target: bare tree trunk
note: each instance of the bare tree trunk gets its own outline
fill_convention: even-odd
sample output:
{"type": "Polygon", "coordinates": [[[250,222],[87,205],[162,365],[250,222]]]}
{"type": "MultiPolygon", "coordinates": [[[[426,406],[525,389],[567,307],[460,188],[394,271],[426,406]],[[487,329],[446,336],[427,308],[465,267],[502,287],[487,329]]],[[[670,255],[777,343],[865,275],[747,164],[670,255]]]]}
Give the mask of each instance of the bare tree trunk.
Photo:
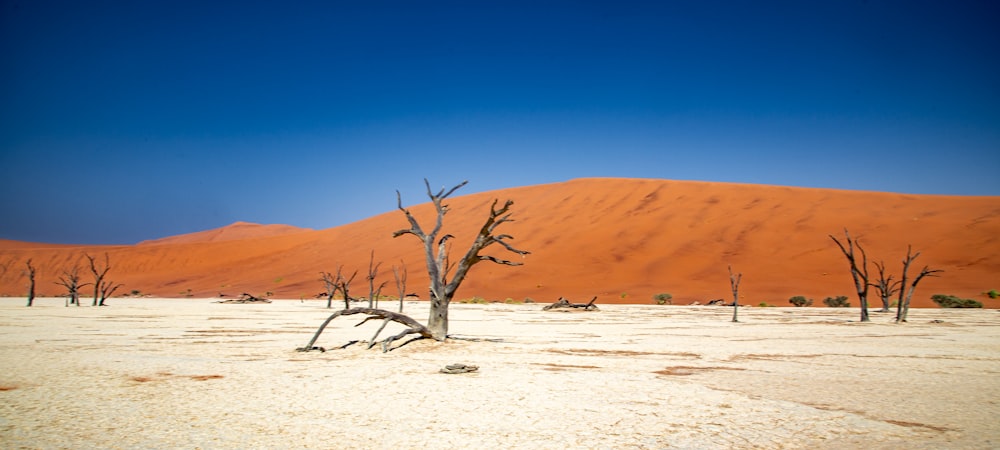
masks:
{"type": "Polygon", "coordinates": [[[903,271],[897,307],[896,323],[907,322],[907,318],[910,302],[916,287],[920,280],[927,276],[936,276],[937,273],[943,272],[943,270],[931,270],[926,265],[916,277],[908,288],[906,284],[909,265],[920,255],[920,251],[911,255],[912,248],[908,244],[907,254],[903,261],[903,271]]]}
{"type": "Polygon", "coordinates": [[[494,200],[490,213],[472,245],[460,261],[450,282],[446,279],[451,268],[448,259],[448,241],[453,235],[445,235],[438,239],[438,235],[441,230],[444,216],[449,209],[442,202],[458,189],[468,183],[465,181],[447,191],[443,189],[436,193],[431,190],[429,183],[425,178],[427,193],[437,212],[437,218],[434,228],[426,234],[410,211],[402,206],[401,195],[397,190],[397,208],[405,214],[411,228],[395,231],[393,237],[411,233],[423,242],[431,293],[431,306],[427,327],[437,341],[447,339],[448,323],[448,308],[455,293],[473,265],[479,262],[487,260],[498,264],[516,266],[522,263],[509,261],[486,255],[480,255],[481,251],[493,244],[499,244],[508,251],[524,256],[530,253],[516,249],[506,242],[511,236],[503,234],[495,236],[494,231],[501,224],[512,221],[508,212],[513,203],[510,199],[501,207],[497,208],[498,200],[494,200]]]}
{"type": "Polygon", "coordinates": [[[33,301],[35,297],[35,286],[36,268],[31,264],[33,260],[29,258],[26,262],[27,270],[27,274],[29,281],[29,287],[27,301],[27,307],[31,307],[33,305],[33,301]]]}
{"type": "Polygon", "coordinates": [[[345,304],[345,310],[350,308],[350,303],[351,299],[349,295],[350,284],[357,275],[357,269],[350,278],[345,278],[342,272],[343,266],[339,266],[336,278],[337,282],[337,287],[343,295],[344,300],[345,304]]]}
{"type": "Polygon", "coordinates": [[[374,250],[372,250],[370,256],[369,268],[367,278],[369,285],[369,308],[378,308],[378,297],[387,282],[383,282],[376,290],[374,283],[378,270],[382,263],[374,264],[374,250]]]}
{"type": "Polygon", "coordinates": [[[75,265],[71,270],[63,272],[63,276],[59,276],[59,281],[54,283],[64,286],[68,291],[68,300],[66,306],[73,304],[80,307],[79,296],[79,289],[90,284],[90,283],[79,284],[79,268],[75,265]]]}
{"type": "Polygon", "coordinates": [[[105,303],[106,299],[112,296],[115,291],[124,285],[121,283],[116,283],[109,281],[103,281],[100,290],[100,299],[97,306],[106,306],[105,303]]]}
{"type": "Polygon", "coordinates": [[[321,281],[323,281],[325,290],[327,297],[327,304],[326,306],[328,309],[332,307],[332,301],[334,296],[337,291],[337,280],[331,273],[327,272],[321,272],[321,281]]]}
{"type": "Polygon", "coordinates": [[[399,294],[399,312],[402,313],[404,308],[404,300],[406,291],[407,275],[407,270],[404,262],[401,260],[400,269],[395,266],[392,267],[397,289],[399,294]]]}
{"type": "Polygon", "coordinates": [[[92,306],[97,306],[102,282],[107,273],[111,269],[108,252],[104,254],[105,258],[104,266],[99,269],[95,263],[95,258],[85,253],[85,257],[88,259],[90,268],[95,280],[93,283],[94,287],[94,293],[92,306]]]}
{"type": "Polygon", "coordinates": [[[739,299],[738,290],[740,282],[742,277],[742,273],[734,275],[730,266],[728,266],[731,289],[733,296],[734,300],[733,305],[733,315],[732,322],[738,322],[738,315],[739,299]]]}
{"type": "Polygon", "coordinates": [[[868,305],[867,296],[869,284],[869,279],[866,253],[858,240],[851,240],[851,238],[846,227],[844,231],[847,245],[846,248],[837,238],[832,235],[828,235],[838,246],[850,263],[851,274],[855,285],[861,308],[861,322],[869,322],[868,305]],[[854,247],[855,243],[862,256],[862,262],[860,267],[858,266],[854,252],[854,247]]]}
{"type": "Polygon", "coordinates": [[[879,277],[878,281],[869,285],[875,287],[878,293],[882,303],[882,308],[879,312],[890,312],[890,299],[898,290],[900,285],[900,281],[893,281],[893,275],[886,276],[884,262],[874,263],[878,271],[879,277]]]}

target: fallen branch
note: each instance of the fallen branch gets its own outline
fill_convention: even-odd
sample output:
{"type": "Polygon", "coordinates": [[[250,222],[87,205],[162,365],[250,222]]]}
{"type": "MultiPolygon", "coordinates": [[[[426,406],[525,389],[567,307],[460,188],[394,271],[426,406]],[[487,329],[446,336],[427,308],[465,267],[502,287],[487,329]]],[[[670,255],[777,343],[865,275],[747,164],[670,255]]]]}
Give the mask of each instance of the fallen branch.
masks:
{"type": "Polygon", "coordinates": [[[238,299],[232,299],[213,302],[216,303],[234,304],[257,303],[271,303],[271,300],[264,298],[254,296],[247,293],[243,293],[238,299]]]}
{"type": "Polygon", "coordinates": [[[565,308],[572,309],[580,309],[587,311],[599,310],[599,308],[594,304],[598,297],[594,296],[591,301],[585,304],[581,303],[572,303],[568,300],[562,297],[560,297],[558,301],[544,307],[543,310],[548,310],[565,308]]]}
{"type": "Polygon", "coordinates": [[[341,310],[334,313],[324,321],[307,345],[296,349],[297,351],[304,352],[315,350],[325,351],[324,348],[315,346],[316,341],[328,325],[337,317],[358,314],[364,314],[369,316],[355,326],[359,326],[370,320],[381,319],[385,321],[373,338],[369,348],[374,347],[375,339],[389,321],[398,323],[407,327],[403,332],[387,338],[381,342],[382,352],[390,351],[390,345],[395,341],[407,335],[414,334],[419,336],[413,339],[434,338],[429,329],[415,320],[405,315],[381,309],[359,307],[341,310]]]}

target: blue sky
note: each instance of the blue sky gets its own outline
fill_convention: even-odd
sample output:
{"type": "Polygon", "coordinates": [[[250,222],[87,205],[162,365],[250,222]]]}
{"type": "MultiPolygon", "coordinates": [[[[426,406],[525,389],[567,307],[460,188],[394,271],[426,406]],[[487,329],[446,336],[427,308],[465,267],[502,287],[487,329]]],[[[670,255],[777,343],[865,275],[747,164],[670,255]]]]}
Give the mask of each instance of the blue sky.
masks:
{"type": "Polygon", "coordinates": [[[323,229],[394,210],[396,188],[408,205],[423,202],[423,177],[436,187],[471,181],[461,194],[586,177],[664,178],[951,195],[1000,195],[1000,8],[996,2],[851,1],[531,2],[190,2],[178,1],[66,2],[1,0],[0,10],[0,238],[45,242],[120,244],[219,227],[239,220],[323,229]]]}

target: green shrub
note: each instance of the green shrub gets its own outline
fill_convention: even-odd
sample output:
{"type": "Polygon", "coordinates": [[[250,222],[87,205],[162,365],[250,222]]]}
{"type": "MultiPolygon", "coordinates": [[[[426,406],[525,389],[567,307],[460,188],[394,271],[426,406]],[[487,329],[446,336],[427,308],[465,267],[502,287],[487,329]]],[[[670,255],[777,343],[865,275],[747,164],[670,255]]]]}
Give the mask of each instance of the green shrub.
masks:
{"type": "Polygon", "coordinates": [[[669,293],[660,293],[653,295],[654,302],[658,305],[668,305],[672,304],[672,295],[669,293]]]}
{"type": "Polygon", "coordinates": [[[794,296],[789,299],[789,303],[790,303],[796,307],[810,306],[814,303],[812,299],[808,299],[803,296],[794,296]]]}
{"type": "Polygon", "coordinates": [[[956,297],[956,296],[940,294],[936,294],[931,297],[933,302],[944,308],[982,308],[983,306],[981,302],[971,299],[964,299],[956,297]]]}
{"type": "Polygon", "coordinates": [[[828,297],[823,300],[823,304],[829,307],[849,307],[851,306],[847,296],[839,296],[835,297],[828,297]]]}
{"type": "Polygon", "coordinates": [[[1000,298],[1000,292],[995,289],[991,289],[990,291],[986,292],[986,294],[989,298],[994,299],[1000,298]]]}
{"type": "Polygon", "coordinates": [[[761,307],[770,307],[774,306],[766,302],[761,302],[756,306],[761,307]]]}

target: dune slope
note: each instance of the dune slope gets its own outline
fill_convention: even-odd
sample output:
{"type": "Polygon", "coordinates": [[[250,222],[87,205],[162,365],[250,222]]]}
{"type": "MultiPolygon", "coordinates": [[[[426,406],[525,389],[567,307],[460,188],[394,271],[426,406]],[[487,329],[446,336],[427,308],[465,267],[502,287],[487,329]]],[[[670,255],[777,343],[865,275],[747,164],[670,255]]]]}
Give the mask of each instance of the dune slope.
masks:
{"type": "MultiPolygon", "coordinates": [[[[702,182],[635,179],[581,179],[470,195],[451,198],[443,232],[453,234],[453,261],[464,253],[494,199],[513,199],[513,220],[499,230],[514,237],[511,244],[532,253],[523,259],[493,247],[493,254],[525,263],[514,268],[485,263],[475,266],[456,298],[482,297],[491,300],[531,298],[538,302],[550,302],[562,296],[581,302],[598,295],[600,303],[649,303],[655,293],[669,292],[679,304],[730,297],[727,266],[742,274],[741,303],[786,305],[789,297],[803,294],[819,303],[825,296],[848,295],[856,306],[848,264],[828,235],[842,236],[845,228],[861,239],[870,261],[884,261],[897,280],[908,244],[921,253],[911,269],[910,276],[926,265],[944,271],[940,277],[923,279],[914,298],[915,306],[932,306],[930,294],[943,293],[979,299],[992,308],[1000,304],[980,294],[1000,286],[1000,197],[933,196],[702,182]]],[[[156,245],[76,247],[36,245],[0,241],[0,262],[9,266],[0,280],[0,294],[21,295],[25,292],[24,261],[31,257],[39,271],[39,291],[53,295],[60,290],[52,282],[61,271],[80,261],[83,253],[111,255],[111,276],[130,290],[162,296],[206,296],[271,293],[280,298],[312,297],[321,291],[320,271],[358,271],[351,295],[365,296],[370,251],[381,264],[377,282],[388,281],[383,294],[397,295],[390,267],[405,265],[410,276],[407,291],[426,295],[427,278],[420,241],[409,235],[392,238],[392,231],[409,227],[401,212],[391,212],[339,227],[316,231],[293,228],[280,233],[230,233],[232,239],[214,239],[201,235],[159,240],[156,245]]],[[[435,216],[431,204],[424,203],[410,207],[419,220],[429,228],[435,216]]]]}

